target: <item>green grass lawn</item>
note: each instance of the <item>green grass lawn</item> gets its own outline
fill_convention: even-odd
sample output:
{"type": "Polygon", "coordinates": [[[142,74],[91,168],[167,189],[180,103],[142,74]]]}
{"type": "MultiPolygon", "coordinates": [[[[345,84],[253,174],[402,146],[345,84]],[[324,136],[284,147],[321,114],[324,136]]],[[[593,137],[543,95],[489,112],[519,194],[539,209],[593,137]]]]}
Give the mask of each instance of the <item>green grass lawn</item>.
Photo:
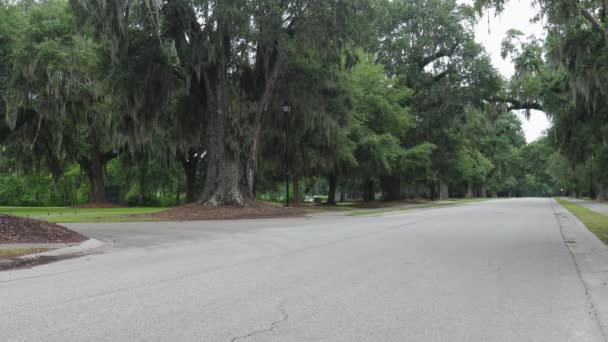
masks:
{"type": "Polygon", "coordinates": [[[137,219],[124,216],[131,214],[139,214],[155,212],[164,210],[167,208],[149,207],[115,208],[81,208],[59,207],[12,207],[0,206],[0,213],[8,214],[16,216],[27,217],[38,219],[50,222],[61,223],[88,222],[108,222],[131,221],[145,221],[142,219],[137,219]]]}
{"type": "Polygon", "coordinates": [[[573,214],[581,221],[583,222],[588,229],[592,232],[601,240],[608,245],[608,216],[597,213],[589,209],[560,198],[555,198],[557,202],[563,206],[573,214]]]}
{"type": "Polygon", "coordinates": [[[353,216],[357,216],[377,214],[410,210],[437,207],[456,204],[462,203],[475,202],[487,200],[490,198],[475,198],[471,199],[461,198],[455,198],[453,199],[423,202],[417,205],[407,206],[402,206],[383,208],[364,210],[353,212],[348,215],[353,216]]]}
{"type": "Polygon", "coordinates": [[[9,259],[14,258],[20,256],[38,253],[45,252],[49,250],[50,249],[44,248],[0,248],[0,259],[9,259]]]}

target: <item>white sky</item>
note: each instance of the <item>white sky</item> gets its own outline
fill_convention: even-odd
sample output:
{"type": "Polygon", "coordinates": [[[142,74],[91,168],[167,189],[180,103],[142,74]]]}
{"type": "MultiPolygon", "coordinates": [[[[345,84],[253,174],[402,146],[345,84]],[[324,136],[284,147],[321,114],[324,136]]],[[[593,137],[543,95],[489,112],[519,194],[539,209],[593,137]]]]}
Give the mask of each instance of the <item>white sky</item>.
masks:
{"type": "MultiPolygon", "coordinates": [[[[533,34],[540,38],[544,37],[544,32],[540,23],[531,23],[530,20],[536,15],[537,11],[532,6],[530,0],[509,0],[504,10],[499,16],[495,16],[494,13],[487,13],[480,19],[475,31],[477,41],[483,45],[491,57],[494,65],[506,78],[510,77],[514,72],[514,68],[509,59],[505,60],[500,57],[501,43],[508,30],[513,28],[522,31],[527,36],[533,34]]],[[[533,111],[530,120],[526,120],[521,112],[520,115],[527,142],[531,142],[537,139],[541,134],[543,130],[547,129],[551,125],[544,113],[539,111],[533,111]]],[[[459,0],[460,3],[471,3],[471,0],[459,0]]]]}

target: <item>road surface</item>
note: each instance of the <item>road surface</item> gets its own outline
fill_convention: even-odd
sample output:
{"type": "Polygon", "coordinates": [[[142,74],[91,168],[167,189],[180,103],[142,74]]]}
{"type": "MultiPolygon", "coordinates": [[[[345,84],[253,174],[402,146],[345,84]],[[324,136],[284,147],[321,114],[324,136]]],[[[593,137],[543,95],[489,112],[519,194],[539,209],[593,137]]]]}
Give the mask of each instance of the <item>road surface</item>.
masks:
{"type": "Polygon", "coordinates": [[[577,341],[604,341],[603,336],[575,263],[563,239],[549,199],[511,199],[480,202],[438,208],[360,217],[321,216],[312,218],[210,222],[80,224],[70,226],[86,234],[116,240],[116,247],[108,252],[0,274],[0,340],[5,341],[396,341],[484,341],[577,341]]]}

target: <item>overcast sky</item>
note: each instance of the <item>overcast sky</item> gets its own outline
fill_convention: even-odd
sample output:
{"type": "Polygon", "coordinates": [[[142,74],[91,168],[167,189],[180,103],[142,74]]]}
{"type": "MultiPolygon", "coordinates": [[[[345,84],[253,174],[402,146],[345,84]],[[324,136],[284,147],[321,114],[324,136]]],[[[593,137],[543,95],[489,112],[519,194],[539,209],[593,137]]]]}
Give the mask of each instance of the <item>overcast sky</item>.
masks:
{"type": "MultiPolygon", "coordinates": [[[[513,28],[522,31],[526,36],[533,34],[540,38],[544,37],[544,32],[540,23],[531,23],[530,20],[537,12],[532,6],[530,0],[509,0],[503,13],[496,17],[494,13],[486,14],[480,19],[476,27],[476,40],[482,44],[490,55],[494,65],[505,77],[509,77],[513,74],[514,70],[512,63],[508,60],[503,60],[500,55],[500,49],[501,43],[508,30],[513,28]]],[[[542,131],[551,126],[544,113],[537,111],[533,111],[530,120],[526,120],[523,116],[523,113],[520,113],[527,142],[532,142],[540,136],[542,131]]],[[[470,3],[473,1],[465,0],[460,0],[461,3],[470,3]]]]}

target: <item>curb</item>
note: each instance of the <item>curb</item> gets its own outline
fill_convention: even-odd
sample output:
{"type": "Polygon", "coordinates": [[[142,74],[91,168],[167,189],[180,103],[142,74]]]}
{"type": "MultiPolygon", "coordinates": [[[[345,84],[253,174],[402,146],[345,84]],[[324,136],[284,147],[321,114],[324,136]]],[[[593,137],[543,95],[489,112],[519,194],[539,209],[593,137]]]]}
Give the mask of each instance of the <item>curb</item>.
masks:
{"type": "Polygon", "coordinates": [[[563,239],[565,244],[569,250],[575,264],[580,277],[587,292],[591,307],[605,341],[608,341],[608,247],[598,238],[575,216],[554,200],[552,206],[556,219],[559,223],[563,239]]]}
{"type": "Polygon", "coordinates": [[[91,238],[77,245],[57,249],[49,251],[17,257],[9,260],[0,260],[0,270],[11,268],[28,264],[47,262],[52,261],[79,256],[102,251],[113,247],[113,243],[101,241],[93,238],[91,238]]]}

